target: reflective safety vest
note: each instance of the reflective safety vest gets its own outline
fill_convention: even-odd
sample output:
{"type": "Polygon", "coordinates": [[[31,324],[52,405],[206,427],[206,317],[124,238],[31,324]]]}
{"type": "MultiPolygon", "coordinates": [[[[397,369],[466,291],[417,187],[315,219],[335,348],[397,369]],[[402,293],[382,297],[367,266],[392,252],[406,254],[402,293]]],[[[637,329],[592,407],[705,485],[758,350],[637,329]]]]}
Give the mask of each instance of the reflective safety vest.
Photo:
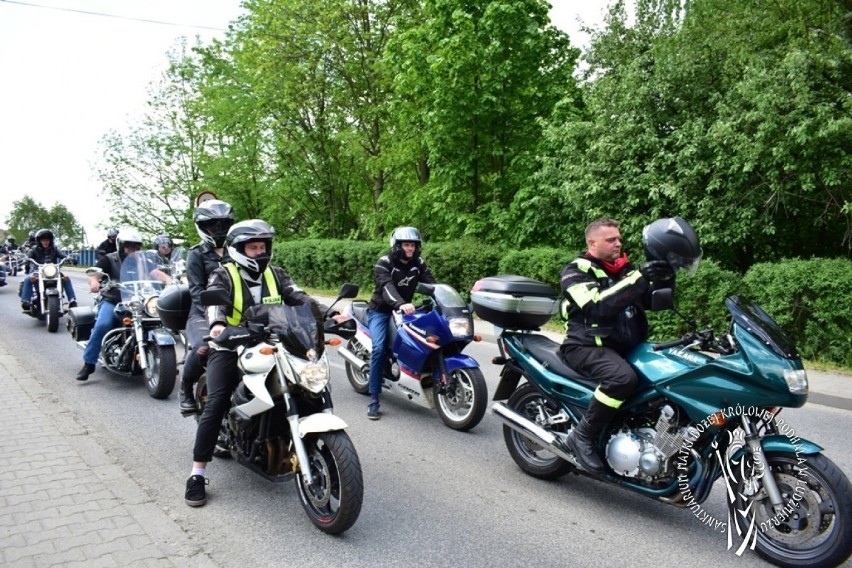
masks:
{"type": "MultiPolygon", "coordinates": [[[[236,264],[232,262],[224,265],[227,269],[230,275],[233,286],[233,308],[228,316],[226,316],[226,321],[229,326],[236,326],[240,324],[242,318],[244,303],[242,278],[236,264]]],[[[262,304],[278,304],[283,301],[279,293],[276,280],[271,267],[267,267],[263,274],[263,279],[267,292],[266,296],[262,294],[262,304]]]]}

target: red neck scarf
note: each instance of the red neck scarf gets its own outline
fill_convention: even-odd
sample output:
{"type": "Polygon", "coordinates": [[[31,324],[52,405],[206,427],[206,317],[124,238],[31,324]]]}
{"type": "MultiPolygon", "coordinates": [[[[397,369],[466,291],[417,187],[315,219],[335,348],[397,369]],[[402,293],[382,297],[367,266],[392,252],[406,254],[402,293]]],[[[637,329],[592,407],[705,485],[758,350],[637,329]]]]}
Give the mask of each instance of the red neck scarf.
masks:
{"type": "Polygon", "coordinates": [[[610,276],[614,276],[618,274],[628,263],[628,257],[626,253],[623,253],[620,257],[613,261],[606,261],[599,259],[598,260],[602,265],[604,269],[610,276]]]}

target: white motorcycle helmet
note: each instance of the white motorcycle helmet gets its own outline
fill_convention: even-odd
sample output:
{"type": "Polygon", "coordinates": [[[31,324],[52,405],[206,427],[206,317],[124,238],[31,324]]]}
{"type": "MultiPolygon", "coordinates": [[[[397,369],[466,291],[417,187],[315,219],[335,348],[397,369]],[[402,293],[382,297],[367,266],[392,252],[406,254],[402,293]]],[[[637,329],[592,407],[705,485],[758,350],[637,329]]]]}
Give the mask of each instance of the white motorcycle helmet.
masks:
{"type": "Polygon", "coordinates": [[[228,255],[238,266],[246,270],[254,277],[264,272],[272,258],[272,245],[275,234],[273,227],[261,219],[251,219],[235,223],[229,230],[225,242],[228,255]],[[248,257],[245,253],[245,246],[247,242],[261,241],[266,243],[266,253],[254,258],[248,257]]]}
{"type": "Polygon", "coordinates": [[[118,234],[116,243],[118,252],[123,259],[128,254],[124,249],[129,246],[129,247],[134,248],[129,252],[136,252],[142,249],[144,241],[138,231],[132,228],[123,228],[118,234]]]}

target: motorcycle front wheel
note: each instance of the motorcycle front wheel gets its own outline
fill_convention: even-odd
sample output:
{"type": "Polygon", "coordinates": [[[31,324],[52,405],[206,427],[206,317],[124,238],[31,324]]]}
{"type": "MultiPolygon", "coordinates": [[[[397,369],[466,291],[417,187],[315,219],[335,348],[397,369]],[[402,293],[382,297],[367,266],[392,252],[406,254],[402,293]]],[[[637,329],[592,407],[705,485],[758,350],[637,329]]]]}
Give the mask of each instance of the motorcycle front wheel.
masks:
{"type": "Polygon", "coordinates": [[[59,296],[48,296],[47,300],[46,323],[48,332],[54,333],[58,330],[60,314],[60,300],[59,296]]]}
{"type": "Polygon", "coordinates": [[[433,387],[433,396],[437,411],[446,426],[459,431],[468,431],[477,425],[483,418],[487,407],[487,387],[482,371],[477,368],[467,368],[454,371],[451,378],[455,381],[455,386],[452,392],[442,394],[437,386],[433,387]]]}
{"type": "Polygon", "coordinates": [[[314,480],[313,484],[308,484],[301,472],[297,472],[295,479],[302,507],[313,524],[322,531],[328,534],[340,534],[353,526],[360,513],[363,497],[363,478],[359,458],[350,437],[343,430],[306,435],[304,439],[308,460],[308,464],[300,464],[300,470],[309,467],[314,480]]]}
{"type": "Polygon", "coordinates": [[[749,527],[756,532],[756,552],[773,564],[784,567],[828,567],[841,565],[852,553],[852,487],[844,474],[831,460],[820,454],[801,457],[791,453],[766,453],[767,465],[775,479],[784,500],[784,509],[776,514],[768,498],[755,502],[743,494],[755,493],[747,490],[746,484],[753,482],[751,478],[738,483],[736,497],[731,504],[731,514],[744,534],[748,534],[749,527]]]}
{"type": "Polygon", "coordinates": [[[177,372],[177,362],[175,348],[172,344],[161,346],[151,342],[146,349],[146,368],[144,372],[145,384],[150,396],[157,399],[165,399],[169,397],[175,387],[177,372]]]}
{"type": "MultiPolygon", "coordinates": [[[[347,377],[355,392],[365,395],[369,393],[369,372],[362,372],[346,361],[345,365],[347,377]]],[[[370,354],[369,350],[362,346],[356,338],[351,338],[346,346],[350,351],[363,360],[369,365],[370,359],[370,354]]]]}
{"type": "MultiPolygon", "coordinates": [[[[504,424],[503,429],[504,440],[508,451],[515,462],[523,471],[532,476],[541,479],[552,480],[563,476],[570,472],[573,467],[570,463],[558,457],[543,446],[504,424]]],[[[535,387],[528,383],[523,383],[509,398],[507,404],[514,411],[547,430],[563,432],[567,430],[566,426],[563,422],[556,427],[541,423],[541,418],[549,414],[547,402],[535,387]]]]}

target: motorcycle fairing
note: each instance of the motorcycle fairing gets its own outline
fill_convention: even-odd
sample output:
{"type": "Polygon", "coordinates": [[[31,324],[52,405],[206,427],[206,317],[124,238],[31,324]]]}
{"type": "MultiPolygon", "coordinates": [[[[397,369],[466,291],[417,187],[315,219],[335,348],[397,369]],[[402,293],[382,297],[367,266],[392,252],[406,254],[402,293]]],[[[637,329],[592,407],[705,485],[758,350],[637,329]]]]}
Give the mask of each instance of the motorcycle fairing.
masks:
{"type": "Polygon", "coordinates": [[[234,407],[235,411],[241,415],[248,417],[253,417],[269,410],[275,405],[271,395],[265,385],[267,377],[267,373],[260,373],[258,374],[244,374],[242,380],[248,389],[254,396],[247,402],[234,407]]]}

